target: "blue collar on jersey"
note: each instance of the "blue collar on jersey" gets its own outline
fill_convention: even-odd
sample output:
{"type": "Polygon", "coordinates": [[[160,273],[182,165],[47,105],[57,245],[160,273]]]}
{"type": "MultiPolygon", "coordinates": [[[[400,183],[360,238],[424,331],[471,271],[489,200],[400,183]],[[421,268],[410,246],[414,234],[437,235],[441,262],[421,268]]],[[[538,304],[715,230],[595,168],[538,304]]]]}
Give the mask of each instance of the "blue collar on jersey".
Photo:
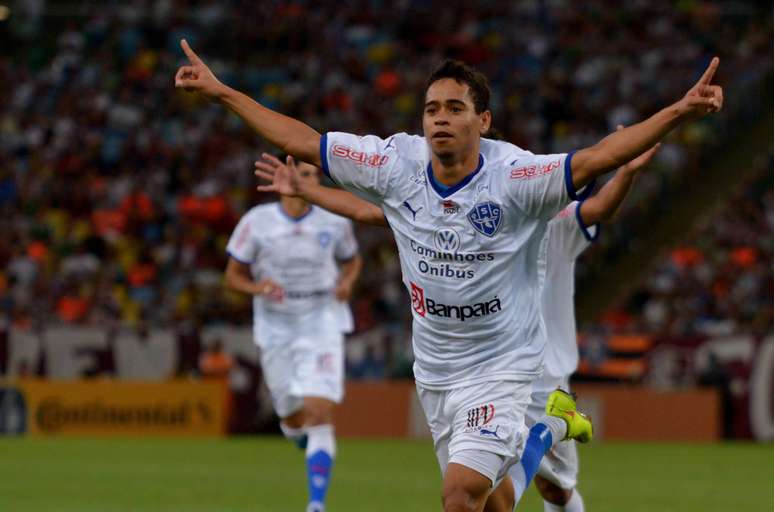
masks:
{"type": "Polygon", "coordinates": [[[432,168],[432,161],[428,162],[427,173],[429,181],[433,189],[443,198],[448,197],[464,187],[478,174],[483,167],[484,161],[483,155],[479,154],[479,159],[477,168],[471,173],[466,176],[456,184],[450,186],[446,186],[436,181],[432,168]]]}
{"type": "Polygon", "coordinates": [[[298,217],[294,217],[289,214],[283,207],[281,202],[276,203],[280,212],[283,216],[292,222],[297,223],[305,218],[312,213],[313,209],[313,205],[309,205],[307,211],[298,217]]]}

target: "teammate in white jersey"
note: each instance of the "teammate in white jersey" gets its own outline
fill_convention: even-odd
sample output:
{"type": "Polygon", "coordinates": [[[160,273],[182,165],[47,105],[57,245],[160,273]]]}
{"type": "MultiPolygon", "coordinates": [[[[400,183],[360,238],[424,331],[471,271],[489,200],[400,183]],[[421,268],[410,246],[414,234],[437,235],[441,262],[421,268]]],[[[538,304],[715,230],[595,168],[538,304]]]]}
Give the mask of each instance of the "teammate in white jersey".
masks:
{"type": "MultiPolygon", "coordinates": [[[[578,362],[574,308],[574,261],[599,235],[599,222],[611,220],[632,186],[636,173],[650,161],[658,145],[620,168],[615,175],[597,194],[582,202],[573,202],[549,222],[548,229],[544,237],[538,265],[543,277],[541,304],[547,335],[543,375],[535,381],[527,414],[527,424],[531,426],[541,419],[550,394],[558,388],[569,390],[569,378],[576,371],[578,362]]],[[[388,226],[387,220],[379,207],[348,192],[302,181],[291,157],[284,164],[271,155],[263,154],[264,161],[256,162],[256,175],[272,184],[256,187],[259,191],[276,193],[290,197],[301,197],[330,211],[359,222],[375,225],[388,226]]],[[[578,466],[577,451],[573,440],[555,445],[543,458],[534,481],[543,499],[546,512],[584,512],[583,498],[576,489],[578,466]]]]}
{"type": "MultiPolygon", "coordinates": [[[[284,435],[306,451],[309,495],[308,512],[323,512],[335,451],[335,442],[332,420],[333,406],[343,399],[344,363],[343,333],[352,330],[352,319],[347,304],[362,264],[350,221],[314,206],[299,198],[282,197],[280,201],[254,207],[242,217],[227,245],[229,259],[225,277],[227,284],[236,290],[253,295],[254,339],[260,348],[261,366],[284,435]]],[[[298,171],[299,181],[318,183],[319,170],[304,163],[298,171]]]]}
{"type": "MultiPolygon", "coordinates": [[[[658,145],[620,168],[615,175],[597,194],[582,202],[573,202],[549,222],[548,230],[544,239],[539,264],[544,280],[541,296],[541,305],[547,336],[543,375],[534,382],[530,405],[527,410],[527,424],[532,425],[539,421],[550,394],[558,388],[569,390],[569,378],[577,370],[579,355],[577,346],[574,307],[574,270],[576,258],[599,236],[599,223],[612,219],[632,186],[637,173],[648,163],[657,149],[658,145]]],[[[583,498],[577,490],[578,460],[575,442],[570,441],[554,445],[545,455],[535,476],[535,485],[543,498],[545,512],[584,512],[583,498]]]]}
{"type": "Polygon", "coordinates": [[[714,59],[701,79],[682,99],[643,122],[610,135],[592,147],[567,154],[532,155],[512,145],[481,138],[490,129],[489,90],[484,77],[461,63],[447,61],[428,80],[423,118],[424,137],[398,134],[386,139],[341,133],[321,134],[301,122],[266,108],[220,82],[184,40],[181,44],[191,63],[178,69],[175,86],[197,92],[224,104],[248,123],[259,135],[298,160],[318,165],[346,190],[363,192],[381,206],[396,237],[405,285],[411,294],[414,320],[413,335],[417,389],[429,424],[444,477],[442,495],[444,511],[507,511],[514,504],[513,487],[505,476],[514,464],[524,465],[527,476],[534,473],[544,452],[564,438],[591,438],[591,423],[575,411],[574,401],[567,396],[551,395],[546,416],[526,433],[525,416],[533,380],[539,375],[545,340],[544,326],[540,320],[538,254],[549,220],[577,197],[576,190],[645,152],[681,122],[721,109],[723,89],[710,83],[719,62],[714,59]]]}

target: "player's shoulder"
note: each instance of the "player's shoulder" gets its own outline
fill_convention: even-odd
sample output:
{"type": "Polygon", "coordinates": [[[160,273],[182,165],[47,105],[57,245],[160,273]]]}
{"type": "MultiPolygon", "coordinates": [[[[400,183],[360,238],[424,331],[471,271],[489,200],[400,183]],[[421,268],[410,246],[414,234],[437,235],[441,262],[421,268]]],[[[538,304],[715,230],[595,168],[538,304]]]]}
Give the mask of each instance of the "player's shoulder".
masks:
{"type": "Polygon", "coordinates": [[[351,220],[347,218],[324,209],[320,207],[314,207],[316,220],[321,224],[337,226],[346,226],[353,223],[351,220]]]}
{"type": "Polygon", "coordinates": [[[578,200],[570,203],[552,218],[549,224],[553,224],[561,222],[565,219],[574,219],[576,214],[576,210],[579,204],[578,200]]]}
{"type": "Polygon", "coordinates": [[[279,207],[279,202],[275,201],[264,203],[255,205],[248,210],[245,214],[245,216],[249,215],[254,216],[271,212],[273,213],[277,211],[279,207]]]}
{"type": "Polygon", "coordinates": [[[548,226],[549,232],[552,237],[574,233],[576,231],[580,230],[580,226],[577,221],[577,210],[579,206],[579,201],[574,201],[570,203],[558,213],[549,221],[548,226]]]}
{"type": "Polygon", "coordinates": [[[400,132],[388,137],[386,140],[385,148],[389,148],[394,147],[397,152],[403,154],[417,154],[423,157],[429,154],[429,149],[426,140],[423,136],[408,134],[404,132],[400,132]]]}
{"type": "Polygon", "coordinates": [[[514,165],[519,160],[535,156],[533,153],[509,142],[484,138],[482,138],[480,146],[482,154],[489,165],[504,166],[509,166],[514,165]]]}
{"type": "Polygon", "coordinates": [[[250,222],[257,221],[261,219],[265,219],[269,216],[275,216],[279,211],[279,203],[275,201],[275,202],[264,203],[256,205],[247,210],[242,216],[242,220],[250,222]]]}

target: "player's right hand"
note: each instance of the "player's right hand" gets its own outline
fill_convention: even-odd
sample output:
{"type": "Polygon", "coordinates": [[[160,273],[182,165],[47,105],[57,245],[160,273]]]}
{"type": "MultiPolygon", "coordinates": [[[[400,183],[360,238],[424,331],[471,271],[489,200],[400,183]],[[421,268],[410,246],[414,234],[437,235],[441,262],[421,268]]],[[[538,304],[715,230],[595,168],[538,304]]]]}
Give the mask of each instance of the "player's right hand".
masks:
{"type": "Polygon", "coordinates": [[[255,161],[255,175],[270,182],[268,185],[260,185],[255,188],[262,192],[274,192],[284,196],[293,197],[297,197],[301,195],[302,191],[302,185],[298,173],[295,162],[292,156],[288,156],[284,165],[278,158],[266,153],[262,154],[263,161],[255,161]]]}
{"type": "Polygon", "coordinates": [[[256,283],[256,295],[261,295],[275,302],[281,302],[284,297],[284,291],[281,286],[272,280],[267,278],[256,283]]]}
{"type": "Polygon", "coordinates": [[[209,68],[190,47],[185,39],[181,39],[181,46],[187,57],[191,65],[180,67],[175,76],[175,87],[184,89],[190,92],[198,92],[212,99],[216,99],[222,95],[225,87],[215,76],[209,68]]]}

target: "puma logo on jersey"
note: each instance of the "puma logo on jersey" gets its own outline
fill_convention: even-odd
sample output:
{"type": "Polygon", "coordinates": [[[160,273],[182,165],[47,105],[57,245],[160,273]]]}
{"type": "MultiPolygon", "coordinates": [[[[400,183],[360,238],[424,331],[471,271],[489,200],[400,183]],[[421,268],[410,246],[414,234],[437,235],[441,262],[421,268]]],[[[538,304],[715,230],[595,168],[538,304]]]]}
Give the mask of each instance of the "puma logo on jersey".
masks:
{"type": "Polygon", "coordinates": [[[417,213],[424,208],[420,206],[418,209],[414,210],[408,202],[409,201],[404,201],[401,205],[405,207],[412,213],[413,219],[414,220],[416,220],[416,217],[417,213]]]}

